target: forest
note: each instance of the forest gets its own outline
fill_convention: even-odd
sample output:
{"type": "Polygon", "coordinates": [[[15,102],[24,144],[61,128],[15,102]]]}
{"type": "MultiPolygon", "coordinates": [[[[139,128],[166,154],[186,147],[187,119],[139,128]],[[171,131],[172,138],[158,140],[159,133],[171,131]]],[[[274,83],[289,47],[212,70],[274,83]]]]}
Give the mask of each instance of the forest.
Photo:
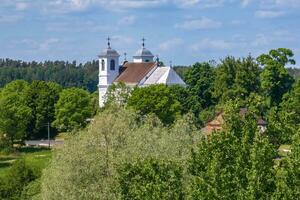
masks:
{"type": "Polygon", "coordinates": [[[174,68],[186,83],[185,87],[177,85],[153,85],[146,87],[129,87],[122,83],[110,86],[104,109],[98,107],[98,93],[88,84],[97,81],[97,61],[84,64],[61,62],[28,63],[10,60],[0,60],[0,77],[7,75],[6,81],[1,79],[0,100],[0,199],[7,199],[125,199],[247,199],[265,199],[276,200],[300,199],[300,89],[299,68],[290,68],[296,64],[292,50],[278,47],[255,58],[250,56],[239,58],[228,56],[217,62],[208,62],[196,63],[189,67],[179,66],[174,68]],[[45,123],[50,123],[53,138],[63,133],[67,136],[63,146],[49,150],[41,150],[45,158],[39,165],[32,160],[32,154],[24,154],[23,141],[29,138],[39,139],[45,136],[45,123]],[[224,112],[222,129],[207,133],[202,129],[220,112],[224,112]],[[2,165],[11,155],[26,155],[17,158],[1,173],[2,165]],[[260,131],[257,118],[261,118],[267,123],[265,131],[260,131]],[[240,115],[241,108],[247,108],[248,112],[240,115]]]}

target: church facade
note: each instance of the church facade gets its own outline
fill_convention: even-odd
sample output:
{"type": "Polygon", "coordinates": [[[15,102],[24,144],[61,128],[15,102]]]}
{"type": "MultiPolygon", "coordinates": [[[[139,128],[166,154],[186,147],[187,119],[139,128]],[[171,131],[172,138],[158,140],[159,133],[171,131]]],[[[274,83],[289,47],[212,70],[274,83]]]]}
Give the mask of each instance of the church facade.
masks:
{"type": "Polygon", "coordinates": [[[107,48],[103,50],[99,56],[99,82],[98,86],[99,90],[99,106],[103,107],[105,103],[106,95],[109,86],[113,84],[122,82],[128,86],[133,87],[137,86],[139,87],[143,87],[154,84],[158,84],[175,85],[173,84],[185,85],[184,81],[180,78],[178,74],[173,70],[171,66],[160,66],[159,60],[154,61],[154,56],[149,50],[145,48],[144,39],[143,41],[142,48],[135,53],[131,62],[125,60],[121,65],[119,60],[120,56],[116,50],[112,49],[110,43],[110,39],[108,39],[108,44],[107,48]]]}

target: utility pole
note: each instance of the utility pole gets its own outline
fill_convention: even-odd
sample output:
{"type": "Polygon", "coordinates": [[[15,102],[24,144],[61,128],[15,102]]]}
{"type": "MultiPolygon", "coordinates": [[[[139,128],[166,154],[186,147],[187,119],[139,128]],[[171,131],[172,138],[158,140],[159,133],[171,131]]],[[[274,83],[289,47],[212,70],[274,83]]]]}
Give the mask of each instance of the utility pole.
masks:
{"type": "Polygon", "coordinates": [[[51,147],[50,140],[50,123],[49,121],[47,125],[48,133],[48,147],[50,148],[51,147]]]}

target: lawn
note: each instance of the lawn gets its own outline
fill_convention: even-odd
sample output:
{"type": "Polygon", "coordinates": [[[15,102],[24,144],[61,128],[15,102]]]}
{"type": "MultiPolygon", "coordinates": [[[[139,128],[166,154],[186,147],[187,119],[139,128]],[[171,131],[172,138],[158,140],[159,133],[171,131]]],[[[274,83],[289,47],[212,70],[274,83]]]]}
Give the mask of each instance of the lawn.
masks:
{"type": "Polygon", "coordinates": [[[24,147],[19,149],[18,148],[18,152],[10,155],[0,155],[0,178],[4,176],[11,166],[12,163],[16,160],[20,158],[24,158],[27,164],[31,167],[36,171],[41,171],[49,162],[51,158],[51,150],[43,148],[24,147]]]}

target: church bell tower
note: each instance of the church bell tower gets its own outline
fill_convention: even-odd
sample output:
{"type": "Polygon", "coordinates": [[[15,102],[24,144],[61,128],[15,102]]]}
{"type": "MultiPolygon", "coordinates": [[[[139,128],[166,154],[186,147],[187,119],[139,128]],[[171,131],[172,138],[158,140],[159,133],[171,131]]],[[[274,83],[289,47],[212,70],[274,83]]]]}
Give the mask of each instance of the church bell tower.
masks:
{"type": "Polygon", "coordinates": [[[119,58],[120,56],[117,51],[111,48],[110,40],[111,40],[108,36],[107,41],[107,48],[103,50],[99,56],[99,85],[98,83],[99,91],[99,106],[103,108],[106,99],[106,95],[108,88],[119,74],[119,58]]]}

